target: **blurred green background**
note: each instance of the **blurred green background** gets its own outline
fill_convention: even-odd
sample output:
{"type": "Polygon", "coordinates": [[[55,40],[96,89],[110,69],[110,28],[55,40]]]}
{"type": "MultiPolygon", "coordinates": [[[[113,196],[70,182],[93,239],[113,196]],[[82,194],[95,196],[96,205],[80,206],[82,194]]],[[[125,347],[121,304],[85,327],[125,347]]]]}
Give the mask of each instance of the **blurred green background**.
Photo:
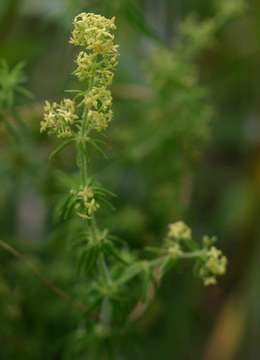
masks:
{"type": "MultiPolygon", "coordinates": [[[[215,15],[215,2],[208,0],[0,0],[0,58],[6,61],[11,68],[21,61],[25,63],[26,82],[24,86],[33,96],[17,92],[12,110],[0,109],[0,239],[11,244],[29,257],[43,273],[64,289],[73,287],[75,280],[69,245],[65,239],[66,229],[53,223],[54,206],[63,187],[57,179],[57,168],[69,172],[74,170],[73,154],[69,152],[53,161],[48,161],[48,156],[56,141],[39,134],[39,123],[41,118],[43,101],[62,98],[64,89],[72,88],[75,81],[72,76],[74,51],[68,43],[73,17],[81,11],[94,12],[107,16],[116,16],[118,41],[120,45],[120,61],[113,87],[115,117],[107,135],[107,159],[103,159],[93,153],[92,169],[107,187],[118,195],[114,202],[116,212],[103,213],[103,221],[116,234],[125,238],[134,249],[153,243],[159,243],[169,222],[183,219],[192,227],[195,235],[216,234],[229,262],[227,274],[216,287],[204,288],[192,275],[185,265],[168,275],[153,304],[133,330],[124,344],[124,352],[117,359],[156,359],[255,360],[260,358],[260,228],[260,105],[260,3],[255,0],[247,1],[247,6],[240,16],[226,23],[218,30],[210,48],[200,52],[196,59],[199,70],[200,84],[207,89],[209,102],[215,111],[208,129],[204,129],[203,116],[198,116],[196,108],[190,108],[189,98],[182,98],[179,112],[172,104],[176,96],[174,86],[162,90],[155,77],[171,76],[162,52],[158,51],[156,63],[150,60],[154,48],[167,48],[174,52],[177,29],[185,17],[195,13],[201,21],[215,15]],[[198,120],[189,122],[185,129],[177,128],[185,108],[198,120]]],[[[75,359],[66,348],[79,316],[45,288],[20,257],[15,257],[0,248],[0,359],[75,359]]],[[[8,86],[4,80],[4,73],[0,71],[0,103],[8,86]]],[[[92,360],[91,354],[79,358],[92,360]]]]}

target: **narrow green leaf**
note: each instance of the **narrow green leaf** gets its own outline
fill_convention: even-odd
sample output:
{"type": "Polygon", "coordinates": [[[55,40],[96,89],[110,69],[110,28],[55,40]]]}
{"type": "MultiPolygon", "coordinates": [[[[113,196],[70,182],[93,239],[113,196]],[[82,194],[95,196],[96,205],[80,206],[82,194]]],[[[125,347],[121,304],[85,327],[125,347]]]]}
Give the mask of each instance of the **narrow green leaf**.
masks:
{"type": "Polygon", "coordinates": [[[118,280],[118,284],[122,285],[123,284],[127,282],[138,275],[142,272],[144,271],[144,267],[142,262],[138,262],[130,266],[129,267],[122,275],[118,280]]]}
{"type": "Polygon", "coordinates": [[[67,146],[74,141],[73,137],[72,139],[69,139],[60,144],[55,150],[53,150],[49,156],[50,161],[51,160],[60,152],[67,146]]]}

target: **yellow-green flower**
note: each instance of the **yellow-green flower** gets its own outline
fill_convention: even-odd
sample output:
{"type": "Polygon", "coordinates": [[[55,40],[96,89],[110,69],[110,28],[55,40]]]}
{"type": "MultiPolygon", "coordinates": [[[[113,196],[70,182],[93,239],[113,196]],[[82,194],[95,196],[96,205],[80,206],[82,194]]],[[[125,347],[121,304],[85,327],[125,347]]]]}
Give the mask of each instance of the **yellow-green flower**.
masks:
{"type": "Polygon", "coordinates": [[[100,131],[104,130],[108,125],[112,118],[113,114],[111,109],[112,105],[112,99],[111,92],[104,87],[94,87],[86,94],[84,101],[85,105],[88,110],[88,121],[91,128],[100,131]]]}
{"type": "Polygon", "coordinates": [[[48,131],[49,133],[57,135],[60,138],[64,138],[72,136],[72,126],[78,118],[78,116],[76,113],[76,106],[73,100],[69,99],[63,99],[60,104],[55,102],[51,104],[47,101],[45,102],[44,111],[44,116],[41,122],[41,126],[40,130],[41,132],[48,131]]]}
{"type": "Polygon", "coordinates": [[[91,128],[94,129],[99,132],[105,130],[112,119],[113,114],[111,110],[105,113],[93,110],[90,110],[88,114],[88,118],[90,125],[91,128]]]}
{"type": "Polygon", "coordinates": [[[170,239],[181,240],[187,240],[191,239],[192,235],[191,230],[183,221],[179,221],[169,225],[169,229],[168,236],[170,239]]]}
{"type": "Polygon", "coordinates": [[[112,98],[110,90],[108,90],[104,87],[93,87],[87,94],[85,97],[85,104],[88,109],[94,110],[98,110],[102,112],[106,112],[107,111],[111,108],[112,104],[112,98]]]}
{"type": "Polygon", "coordinates": [[[74,27],[70,41],[74,45],[80,46],[85,48],[95,54],[106,54],[115,51],[114,38],[114,32],[116,28],[115,23],[115,18],[109,19],[102,16],[91,13],[82,13],[76,16],[73,23],[74,27]]]}
{"type": "Polygon", "coordinates": [[[217,247],[212,246],[207,252],[206,254],[206,258],[203,264],[200,269],[199,273],[200,277],[204,280],[204,284],[207,285],[215,284],[216,282],[216,277],[219,276],[224,275],[226,271],[227,262],[227,258],[223,255],[221,251],[216,248],[217,247]]]}
{"type": "Polygon", "coordinates": [[[94,69],[95,61],[95,55],[86,53],[87,52],[81,51],[80,51],[75,61],[75,62],[77,66],[76,70],[74,71],[74,75],[80,80],[84,80],[88,78],[93,75],[92,74],[94,69]]]}
{"type": "Polygon", "coordinates": [[[92,188],[88,185],[87,185],[83,188],[82,188],[77,192],[73,191],[71,192],[75,194],[77,200],[76,209],[77,213],[80,217],[88,219],[92,217],[94,213],[98,210],[99,206],[94,196],[94,192],[92,188]]]}
{"type": "Polygon", "coordinates": [[[109,19],[102,16],[91,13],[82,13],[74,19],[74,27],[70,41],[74,45],[84,48],[79,53],[75,61],[77,66],[76,70],[74,71],[75,77],[76,75],[80,81],[84,80],[89,81],[90,86],[109,86],[111,83],[113,78],[114,70],[117,64],[118,50],[118,45],[114,45],[115,18],[109,19]]]}
{"type": "Polygon", "coordinates": [[[179,244],[177,243],[176,243],[172,245],[168,250],[169,255],[173,258],[177,258],[183,254],[183,252],[179,244]]]}

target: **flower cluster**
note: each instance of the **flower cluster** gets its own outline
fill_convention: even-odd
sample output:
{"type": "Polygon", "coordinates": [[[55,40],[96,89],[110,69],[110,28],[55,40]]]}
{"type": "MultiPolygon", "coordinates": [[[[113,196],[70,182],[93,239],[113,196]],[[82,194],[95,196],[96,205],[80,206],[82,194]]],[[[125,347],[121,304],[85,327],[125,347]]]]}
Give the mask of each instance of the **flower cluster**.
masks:
{"type": "Polygon", "coordinates": [[[221,251],[219,250],[214,246],[212,246],[207,250],[205,258],[201,267],[200,266],[199,274],[200,276],[203,280],[205,285],[214,285],[216,282],[216,277],[219,276],[223,275],[226,271],[227,262],[227,258],[223,255],[221,251]]]}
{"type": "Polygon", "coordinates": [[[88,120],[91,128],[96,129],[94,130],[100,131],[104,130],[108,125],[112,118],[113,114],[111,109],[112,103],[112,99],[111,92],[104,87],[93,87],[88,93],[85,97],[85,104],[88,111],[88,120]]]}
{"type": "Polygon", "coordinates": [[[80,51],[75,61],[75,62],[77,66],[76,71],[75,69],[74,74],[80,81],[87,79],[91,77],[94,70],[94,66],[93,66],[95,62],[95,55],[86,53],[87,52],[81,51],[80,51]]]}
{"type": "Polygon", "coordinates": [[[102,16],[91,13],[82,13],[76,16],[73,23],[74,27],[70,41],[73,45],[80,46],[88,49],[96,54],[102,54],[107,53],[113,50],[114,46],[114,37],[113,33],[116,29],[115,22],[115,18],[109,19],[102,16]]]}
{"type": "Polygon", "coordinates": [[[191,239],[192,235],[191,229],[183,222],[181,221],[179,221],[169,225],[169,227],[168,238],[178,240],[176,241],[183,240],[187,240],[191,239]]]}
{"type": "Polygon", "coordinates": [[[227,258],[213,245],[215,238],[211,238],[207,236],[203,237],[201,246],[193,240],[191,229],[182,221],[178,221],[169,225],[169,229],[165,241],[164,252],[166,249],[166,256],[169,256],[171,260],[182,259],[195,259],[196,267],[199,277],[203,279],[204,285],[212,285],[216,283],[217,276],[225,275],[227,263],[227,258]]]}
{"type": "Polygon", "coordinates": [[[75,45],[82,47],[84,50],[79,52],[76,61],[77,67],[74,73],[80,80],[87,80],[89,88],[85,95],[84,102],[87,111],[88,123],[90,128],[99,131],[105,130],[112,118],[113,114],[111,109],[112,105],[112,101],[111,92],[107,89],[112,81],[115,67],[117,63],[118,50],[118,46],[114,44],[114,33],[115,28],[114,18],[108,19],[99,15],[82,13],[75,18],[74,25],[70,42],[75,45]]]}
{"type": "Polygon", "coordinates": [[[190,228],[182,221],[177,221],[177,222],[170,224],[167,236],[165,240],[165,242],[167,249],[168,254],[174,259],[180,257],[183,253],[183,249],[182,242],[193,239],[192,238],[192,233],[190,228]]]}
{"type": "Polygon", "coordinates": [[[74,45],[80,46],[82,49],[79,53],[76,59],[77,69],[73,72],[80,81],[85,80],[87,84],[87,90],[80,93],[84,100],[77,101],[81,97],[77,96],[73,99],[63,99],[60,104],[46,102],[44,109],[44,117],[41,123],[41,132],[47,131],[51,134],[55,134],[58,138],[68,138],[73,136],[77,130],[84,136],[80,127],[87,128],[86,132],[92,129],[99,132],[106,129],[113,116],[112,109],[112,98],[111,93],[108,87],[111,83],[113,78],[115,68],[117,64],[118,50],[118,46],[114,44],[115,18],[109,19],[102,16],[91,13],[82,13],[74,19],[74,27],[70,41],[74,45]],[[79,127],[72,126],[77,120],[79,127]],[[84,108],[81,113],[81,104],[84,108]]]}
{"type": "Polygon", "coordinates": [[[185,223],[181,221],[176,222],[169,225],[169,229],[165,240],[165,244],[167,252],[170,256],[171,258],[175,259],[179,257],[183,254],[183,250],[181,242],[187,240],[191,239],[191,230],[185,223]]]}
{"type": "Polygon", "coordinates": [[[102,16],[89,13],[83,13],[74,18],[74,27],[70,41],[74,45],[84,48],[84,51],[80,51],[76,60],[77,67],[74,73],[80,80],[89,80],[90,83],[98,86],[109,86],[112,82],[114,70],[117,64],[118,46],[114,44],[114,32],[116,28],[114,21],[114,18],[108,19],[102,16]]]}
{"type": "Polygon", "coordinates": [[[88,219],[92,217],[99,207],[99,205],[96,200],[95,198],[93,189],[88,185],[84,186],[86,187],[82,187],[78,190],[77,191],[73,190],[71,192],[75,197],[76,202],[75,207],[76,210],[78,215],[83,218],[88,219]]]}
{"type": "Polygon", "coordinates": [[[72,136],[72,126],[78,118],[78,116],[76,113],[76,106],[73,100],[69,99],[63,99],[60,104],[55,102],[51,104],[47,101],[45,102],[44,111],[44,117],[41,123],[41,127],[40,132],[47,131],[52,134],[54,134],[59,138],[67,138],[72,136]]]}
{"type": "Polygon", "coordinates": [[[52,103],[46,102],[44,108],[44,117],[41,123],[41,132],[47,131],[48,133],[56,135],[59,138],[65,138],[65,142],[58,147],[58,152],[73,141],[77,142],[77,156],[79,160],[79,168],[81,175],[81,184],[80,189],[75,190],[71,190],[72,200],[70,204],[79,216],[85,219],[89,219],[93,217],[99,206],[95,198],[93,188],[89,186],[86,170],[87,163],[86,154],[86,146],[87,142],[95,143],[95,140],[90,139],[89,133],[93,130],[99,132],[105,130],[112,119],[112,98],[110,90],[108,88],[112,81],[118,54],[118,46],[114,44],[115,18],[109,19],[102,16],[91,13],[82,13],[75,18],[73,23],[74,27],[70,41],[73,45],[80,46],[81,48],[76,60],[77,67],[74,73],[79,80],[86,81],[86,90],[73,90],[72,93],[77,93],[72,100],[67,98],[58,103],[52,103]]]}

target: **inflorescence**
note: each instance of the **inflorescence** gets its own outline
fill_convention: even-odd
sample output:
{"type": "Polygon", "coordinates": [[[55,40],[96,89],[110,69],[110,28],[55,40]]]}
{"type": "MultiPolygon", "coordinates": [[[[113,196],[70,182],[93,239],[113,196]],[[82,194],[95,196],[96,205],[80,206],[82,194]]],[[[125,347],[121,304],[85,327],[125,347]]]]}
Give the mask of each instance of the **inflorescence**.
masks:
{"type": "Polygon", "coordinates": [[[41,132],[46,131],[60,138],[68,138],[75,137],[84,123],[85,133],[87,133],[91,130],[102,131],[106,129],[112,118],[112,97],[109,88],[112,82],[115,68],[117,64],[118,52],[118,45],[114,45],[115,18],[109,19],[99,15],[82,13],[74,18],[74,27],[70,41],[70,43],[81,48],[75,62],[77,66],[74,73],[77,78],[87,84],[87,88],[85,92],[80,92],[72,99],[64,99],[59,104],[55,102],[51,104],[46,101],[44,109],[44,117],[41,123],[41,132]]]}
{"type": "Polygon", "coordinates": [[[192,236],[192,232],[190,228],[182,221],[177,222],[169,225],[169,230],[166,238],[165,243],[168,249],[169,254],[175,259],[180,258],[187,258],[192,257],[201,259],[198,264],[198,274],[202,279],[205,285],[211,285],[215,284],[218,276],[224,275],[226,270],[227,262],[227,258],[223,255],[221,251],[216,248],[213,244],[215,242],[215,238],[209,238],[208,236],[204,236],[202,240],[202,249],[197,248],[192,252],[187,252],[191,243],[197,247],[197,244],[193,241],[192,236]]]}
{"type": "Polygon", "coordinates": [[[113,116],[112,107],[112,99],[111,92],[109,88],[112,82],[117,61],[118,55],[118,45],[114,45],[115,18],[109,19],[102,16],[90,13],[81,13],[75,18],[73,23],[74,27],[70,41],[71,44],[80,47],[80,51],[75,60],[76,66],[74,73],[78,80],[86,84],[86,90],[83,91],[77,90],[71,92],[77,94],[72,98],[63,99],[60,103],[46,101],[44,108],[44,115],[41,124],[41,132],[47,131],[49,134],[53,134],[68,141],[68,140],[75,141],[79,150],[80,166],[84,179],[79,190],[72,190],[70,194],[74,197],[73,201],[75,206],[76,213],[82,218],[88,219],[92,217],[99,207],[99,205],[95,198],[94,190],[86,182],[86,157],[84,153],[87,143],[91,141],[91,131],[102,132],[107,128],[113,116]]]}

